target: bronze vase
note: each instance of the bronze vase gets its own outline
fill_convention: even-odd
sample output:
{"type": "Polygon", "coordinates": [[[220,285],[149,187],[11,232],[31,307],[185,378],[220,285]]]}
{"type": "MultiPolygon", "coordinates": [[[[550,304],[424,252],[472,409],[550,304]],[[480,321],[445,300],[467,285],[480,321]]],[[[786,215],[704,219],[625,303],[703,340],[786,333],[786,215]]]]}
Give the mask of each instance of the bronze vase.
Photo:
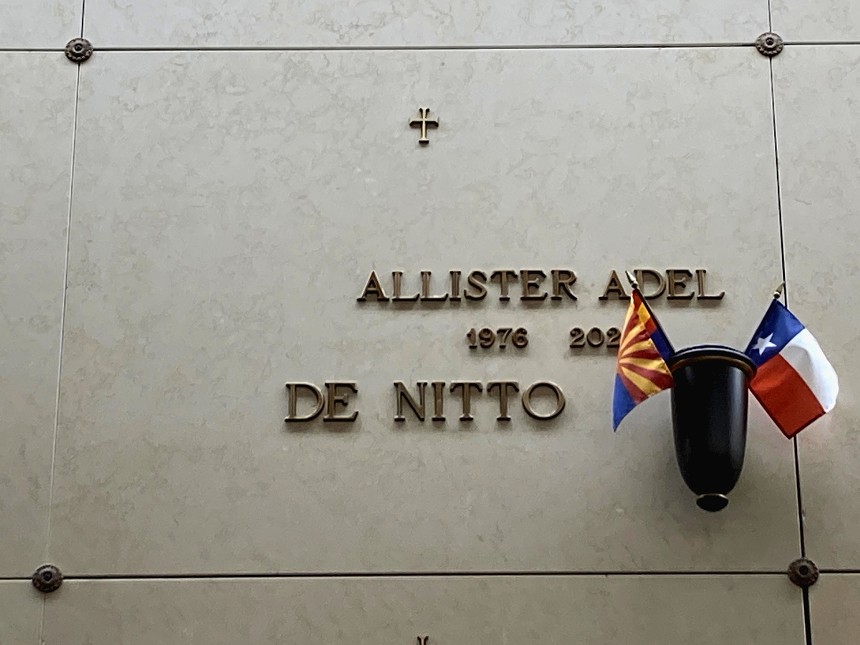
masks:
{"type": "Polygon", "coordinates": [[[738,481],[743,465],[747,432],[748,386],[756,368],[749,357],[735,349],[715,345],[702,345],[679,350],[668,362],[673,376],[672,401],[673,428],[677,461],[684,481],[697,496],[697,503],[700,508],[713,512],[721,510],[728,504],[728,494],[738,481]]]}

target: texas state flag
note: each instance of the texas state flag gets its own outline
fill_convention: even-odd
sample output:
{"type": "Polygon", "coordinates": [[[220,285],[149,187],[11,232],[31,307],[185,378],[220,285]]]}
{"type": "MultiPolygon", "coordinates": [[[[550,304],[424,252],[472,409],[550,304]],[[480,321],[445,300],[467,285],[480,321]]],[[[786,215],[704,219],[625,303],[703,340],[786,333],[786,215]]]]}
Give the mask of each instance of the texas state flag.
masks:
{"type": "Polygon", "coordinates": [[[750,384],[750,389],[781,431],[790,438],[818,418],[834,408],[838,392],[838,381],[836,373],[813,336],[795,316],[777,300],[773,300],[745,352],[756,364],[758,369],[750,384]]]}

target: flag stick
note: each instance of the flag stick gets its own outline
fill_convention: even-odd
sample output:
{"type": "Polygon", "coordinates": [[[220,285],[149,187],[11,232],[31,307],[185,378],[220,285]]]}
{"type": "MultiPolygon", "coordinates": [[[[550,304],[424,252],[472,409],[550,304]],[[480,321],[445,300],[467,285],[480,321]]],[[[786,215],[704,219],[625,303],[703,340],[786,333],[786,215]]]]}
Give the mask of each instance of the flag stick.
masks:
{"type": "Polygon", "coordinates": [[[780,284],[774,291],[772,295],[774,300],[779,300],[782,295],[785,286],[785,282],[784,281],[780,283],[780,284]]]}
{"type": "Polygon", "coordinates": [[[665,331],[653,311],[652,311],[645,298],[639,289],[638,282],[633,274],[628,270],[624,271],[632,289],[639,294],[646,309],[649,313],[657,328],[662,334],[673,355],[675,353],[675,349],[665,331]]]}
{"type": "MultiPolygon", "coordinates": [[[[631,287],[635,290],[639,291],[638,283],[635,277],[629,270],[624,270],[631,287]]],[[[641,291],[640,294],[641,296],[641,291]]],[[[644,302],[644,297],[643,300],[644,302]]]]}

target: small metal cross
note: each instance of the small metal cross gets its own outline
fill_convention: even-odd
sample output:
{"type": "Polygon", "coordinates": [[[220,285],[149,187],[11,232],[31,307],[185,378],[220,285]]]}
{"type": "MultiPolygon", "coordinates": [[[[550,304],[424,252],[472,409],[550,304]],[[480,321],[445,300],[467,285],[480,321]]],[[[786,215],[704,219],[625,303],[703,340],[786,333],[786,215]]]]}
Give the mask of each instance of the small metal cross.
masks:
{"type": "Polygon", "coordinates": [[[429,108],[419,108],[419,118],[413,118],[410,122],[410,126],[414,128],[420,128],[420,132],[419,145],[425,145],[429,144],[429,139],[427,136],[427,128],[438,128],[439,124],[438,119],[432,118],[428,118],[429,108]]]}

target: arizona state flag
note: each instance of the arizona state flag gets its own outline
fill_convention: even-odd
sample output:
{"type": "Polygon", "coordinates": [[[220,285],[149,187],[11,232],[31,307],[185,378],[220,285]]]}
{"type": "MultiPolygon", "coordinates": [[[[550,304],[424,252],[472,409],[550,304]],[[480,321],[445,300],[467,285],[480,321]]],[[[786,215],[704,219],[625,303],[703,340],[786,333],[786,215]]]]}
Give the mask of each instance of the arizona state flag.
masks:
{"type": "Polygon", "coordinates": [[[674,352],[670,343],[651,312],[638,289],[634,288],[632,294],[620,340],[617,362],[613,401],[613,430],[616,430],[621,421],[635,406],[651,396],[671,387],[673,383],[672,376],[666,361],[674,352]]]}

